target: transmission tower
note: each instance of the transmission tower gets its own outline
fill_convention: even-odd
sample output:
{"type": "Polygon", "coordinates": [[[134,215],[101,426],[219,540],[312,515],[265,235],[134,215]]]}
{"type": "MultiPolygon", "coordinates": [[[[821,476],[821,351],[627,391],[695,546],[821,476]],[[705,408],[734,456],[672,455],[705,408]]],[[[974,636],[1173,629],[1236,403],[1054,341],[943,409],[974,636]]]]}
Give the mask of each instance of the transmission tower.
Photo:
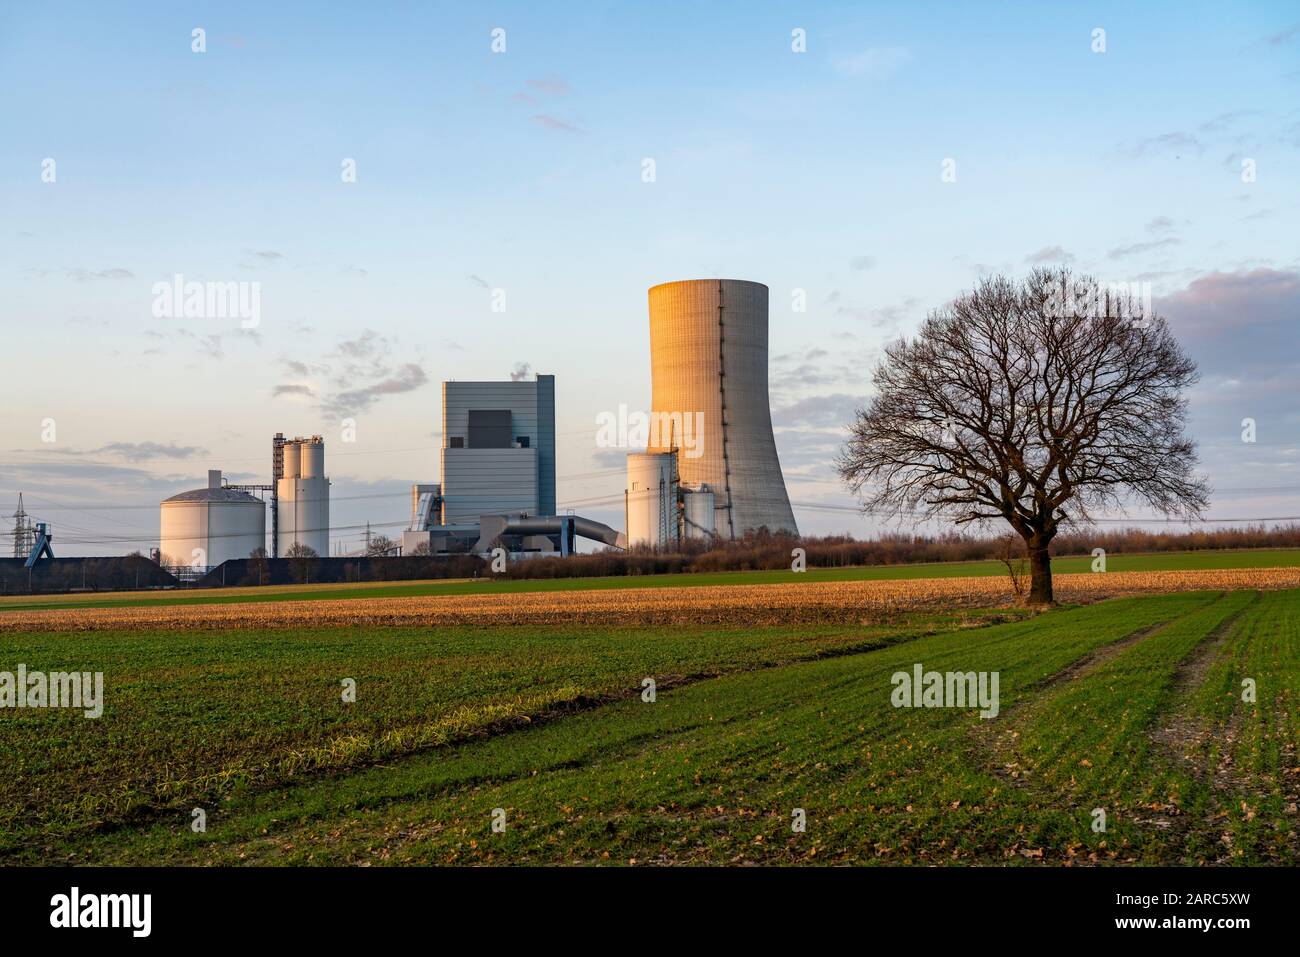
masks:
{"type": "Polygon", "coordinates": [[[12,535],[13,542],[12,557],[17,558],[26,558],[31,551],[34,544],[34,528],[28,515],[25,511],[21,491],[18,498],[18,509],[12,516],[14,523],[12,535]]]}

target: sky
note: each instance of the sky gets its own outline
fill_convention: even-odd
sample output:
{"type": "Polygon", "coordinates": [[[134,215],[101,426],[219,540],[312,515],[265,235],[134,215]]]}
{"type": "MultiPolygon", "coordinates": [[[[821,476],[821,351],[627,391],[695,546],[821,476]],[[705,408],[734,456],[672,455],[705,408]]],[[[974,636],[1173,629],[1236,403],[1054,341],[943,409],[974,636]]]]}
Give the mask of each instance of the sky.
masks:
{"type": "Polygon", "coordinates": [[[3,3],[0,9],[0,375],[0,527],[23,494],[28,513],[54,525],[56,555],[111,554],[157,544],[159,500],[204,483],[211,467],[237,482],[267,482],[271,434],[323,434],[332,489],[331,541],[355,548],[366,524],[394,536],[409,520],[409,485],[436,480],[441,381],[556,375],[559,505],[622,527],[623,450],[596,447],[597,415],[650,403],[646,289],[669,280],[725,276],[770,286],[770,392],[779,453],[801,531],[865,535],[897,529],[857,514],[831,463],[883,348],[987,274],[1063,264],[1106,282],[1143,282],[1203,374],[1190,396],[1190,427],[1214,490],[1211,519],[1300,516],[1300,12],[1293,3],[508,3],[275,4],[243,3],[3,3]],[[159,304],[158,283],[257,283],[257,315],[191,316],[159,304]],[[1245,417],[1256,420],[1254,443],[1241,441],[1245,417]]]}

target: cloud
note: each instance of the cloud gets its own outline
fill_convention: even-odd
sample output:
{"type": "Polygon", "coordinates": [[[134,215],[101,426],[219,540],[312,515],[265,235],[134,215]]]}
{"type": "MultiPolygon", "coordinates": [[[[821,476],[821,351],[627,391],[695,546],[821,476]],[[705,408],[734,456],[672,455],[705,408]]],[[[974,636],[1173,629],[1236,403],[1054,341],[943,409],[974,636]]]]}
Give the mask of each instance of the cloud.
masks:
{"type": "Polygon", "coordinates": [[[1043,248],[1026,256],[1024,261],[1031,264],[1054,263],[1072,263],[1076,258],[1058,245],[1043,248]]]}
{"type": "Polygon", "coordinates": [[[198,446],[178,445],[174,443],[159,443],[148,441],[139,443],[127,442],[115,442],[90,450],[90,454],[107,454],[116,456],[132,462],[137,462],[160,458],[185,459],[197,455],[207,455],[207,450],[198,446]]]}
{"type": "Polygon", "coordinates": [[[875,307],[858,307],[846,304],[836,308],[837,315],[868,323],[872,328],[881,329],[892,327],[897,325],[916,312],[921,303],[917,297],[909,297],[898,303],[875,307]]]}
{"type": "Polygon", "coordinates": [[[1265,43],[1274,46],[1281,46],[1289,43],[1300,35],[1300,23],[1296,23],[1278,32],[1265,37],[1265,43]]]}
{"type": "Polygon", "coordinates": [[[1258,268],[1233,272],[1219,271],[1196,277],[1181,290],[1156,299],[1157,310],[1167,318],[1172,331],[1200,368],[1202,379],[1189,393],[1190,425],[1202,447],[1202,460],[1217,486],[1260,485],[1259,475],[1300,475],[1300,457],[1293,437],[1300,433],[1300,395],[1294,387],[1300,376],[1300,352],[1294,332],[1295,317],[1300,314],[1300,271],[1258,268]],[[1243,418],[1256,419],[1260,437],[1258,445],[1244,445],[1240,438],[1243,418]]]}
{"type": "Polygon", "coordinates": [[[280,252],[272,250],[244,250],[247,254],[266,261],[276,261],[284,258],[280,252]]]}
{"type": "Polygon", "coordinates": [[[283,396],[300,396],[308,398],[314,398],[316,393],[310,386],[302,384],[281,384],[274,387],[272,394],[273,399],[283,396]]]}
{"type": "Polygon", "coordinates": [[[1152,233],[1160,233],[1172,231],[1175,227],[1175,221],[1170,217],[1161,215],[1153,218],[1145,224],[1146,231],[1152,233]]]}
{"type": "Polygon", "coordinates": [[[1238,110],[1219,114],[1199,126],[1199,130],[1203,132],[1221,132],[1234,125],[1241,119],[1259,114],[1258,110],[1238,110]]]}
{"type": "Polygon", "coordinates": [[[856,271],[865,271],[870,269],[875,266],[876,260],[870,256],[859,256],[854,258],[850,262],[851,268],[856,271]]]}
{"type": "Polygon", "coordinates": [[[773,411],[772,420],[775,428],[843,428],[853,421],[856,410],[865,405],[865,397],[842,393],[835,393],[804,398],[773,411]]]}
{"type": "Polygon", "coordinates": [[[553,74],[545,77],[529,80],[528,86],[541,93],[553,96],[565,96],[572,93],[572,89],[568,82],[561,77],[553,74]]]}
{"type": "Polygon", "coordinates": [[[586,131],[554,116],[549,114],[536,114],[532,119],[544,128],[553,131],[574,134],[584,134],[586,131]]]}
{"type": "Polygon", "coordinates": [[[839,57],[833,60],[833,68],[842,75],[848,77],[861,77],[873,80],[883,80],[895,74],[911,59],[910,51],[901,47],[873,47],[856,54],[839,57]]]}
{"type": "Polygon", "coordinates": [[[1181,132],[1172,132],[1140,140],[1129,152],[1134,156],[1146,156],[1169,152],[1181,153],[1185,151],[1199,153],[1203,151],[1204,145],[1194,135],[1181,132]]]}
{"type": "Polygon", "coordinates": [[[400,394],[413,391],[428,383],[427,375],[421,367],[414,363],[405,363],[391,375],[369,385],[354,389],[349,389],[331,397],[323,403],[323,407],[328,413],[336,415],[363,412],[383,396],[400,394]]]}
{"type": "Polygon", "coordinates": [[[69,277],[81,282],[86,282],[102,280],[117,280],[134,278],[134,274],[129,270],[122,268],[114,268],[99,270],[90,270],[82,268],[71,268],[65,271],[69,277]]]}
{"type": "Polygon", "coordinates": [[[353,358],[368,358],[387,351],[385,339],[372,329],[365,329],[357,338],[340,342],[337,349],[342,355],[353,358]]]}
{"type": "Polygon", "coordinates": [[[1108,252],[1108,258],[1113,259],[1118,259],[1180,244],[1180,240],[1172,237],[1117,247],[1108,252]]]}
{"type": "MultiPolygon", "coordinates": [[[[1246,328],[1259,328],[1268,324],[1290,325],[1300,313],[1300,272],[1260,268],[1248,271],[1210,273],[1193,280],[1185,289],[1160,299],[1161,306],[1170,316],[1178,319],[1180,328],[1198,335],[1217,335],[1246,328]]],[[[1289,353],[1300,358],[1300,352],[1293,340],[1289,353]]]]}

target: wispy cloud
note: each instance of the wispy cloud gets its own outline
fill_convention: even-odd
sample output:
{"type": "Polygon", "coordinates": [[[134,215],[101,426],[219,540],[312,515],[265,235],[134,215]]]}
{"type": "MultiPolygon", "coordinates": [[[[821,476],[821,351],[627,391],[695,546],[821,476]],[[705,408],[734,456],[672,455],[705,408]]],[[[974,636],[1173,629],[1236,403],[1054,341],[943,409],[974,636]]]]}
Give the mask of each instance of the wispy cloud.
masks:
{"type": "Polygon", "coordinates": [[[156,459],[186,459],[196,455],[207,455],[207,451],[203,447],[146,441],[144,442],[115,442],[90,450],[89,454],[108,454],[133,462],[137,462],[156,459]]]}
{"type": "Polygon", "coordinates": [[[343,391],[327,399],[322,405],[327,413],[337,416],[364,412],[379,399],[385,396],[411,392],[426,384],[429,380],[422,367],[414,363],[407,363],[398,368],[392,375],[367,385],[343,391]]]}
{"type": "Polygon", "coordinates": [[[568,82],[562,77],[553,74],[549,76],[528,80],[528,86],[542,94],[553,96],[564,96],[572,93],[572,89],[568,82]]]}
{"type": "Polygon", "coordinates": [[[837,72],[847,77],[860,77],[875,80],[883,80],[895,74],[911,59],[911,51],[902,47],[872,47],[855,54],[837,57],[832,62],[837,72]]]}
{"type": "Polygon", "coordinates": [[[533,117],[534,122],[546,129],[558,132],[573,134],[584,134],[586,131],[576,126],[549,114],[538,114],[533,117]]]}
{"type": "Polygon", "coordinates": [[[1110,259],[1119,259],[1168,247],[1181,244],[1181,240],[1171,237],[1113,248],[1107,254],[1110,259]]]}
{"type": "Polygon", "coordinates": [[[274,387],[271,397],[275,398],[286,396],[295,397],[314,398],[316,393],[310,386],[302,384],[281,384],[274,387]]]}
{"type": "Polygon", "coordinates": [[[87,282],[103,280],[117,280],[134,278],[134,273],[124,268],[112,268],[100,270],[91,270],[83,268],[70,268],[65,271],[69,277],[80,282],[87,282]]]}
{"type": "Polygon", "coordinates": [[[1071,263],[1075,261],[1075,257],[1059,245],[1055,245],[1042,248],[1026,256],[1025,262],[1031,264],[1058,263],[1071,263]]]}

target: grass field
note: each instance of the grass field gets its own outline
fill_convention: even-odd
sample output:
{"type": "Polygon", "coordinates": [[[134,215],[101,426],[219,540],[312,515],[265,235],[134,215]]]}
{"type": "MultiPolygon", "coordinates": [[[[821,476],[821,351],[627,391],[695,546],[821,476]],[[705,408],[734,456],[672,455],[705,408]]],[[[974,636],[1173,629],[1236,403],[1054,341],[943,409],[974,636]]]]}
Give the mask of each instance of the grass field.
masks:
{"type": "Polygon", "coordinates": [[[439,627],[302,626],[275,630],[7,632],[1,668],[103,670],[107,702],[102,719],[59,710],[1,711],[0,860],[11,863],[1098,863],[1298,863],[1300,590],[1239,590],[1118,598],[1038,614],[998,608],[945,612],[877,610],[869,621],[758,625],[439,627]],[[987,721],[970,708],[897,708],[890,676],[920,663],[926,670],[999,673],[1000,712],[987,721]],[[341,679],[356,679],[356,702],[341,701],[341,679]],[[207,812],[206,833],[189,828],[196,806],[207,812]],[[1242,678],[1256,681],[1257,701],[1242,701],[1242,678]],[[657,681],[656,701],[641,698],[645,676],[657,681]],[[807,831],[791,831],[795,808],[806,812],[807,831]],[[491,829],[495,810],[504,814],[505,832],[491,829]]]}
{"type": "MultiPolygon", "coordinates": [[[[781,570],[533,580],[490,579],[286,586],[34,596],[14,595],[0,596],[0,611],[39,608],[79,608],[189,605],[361,598],[393,598],[477,594],[499,594],[629,588],[669,588],[747,584],[775,584],[814,581],[883,581],[978,576],[1005,577],[1005,567],[997,561],[979,561],[808,569],[804,574],[781,570]]],[[[1108,572],[1147,572],[1218,569],[1300,568],[1300,549],[1243,549],[1108,555],[1108,572]]],[[[1089,573],[1093,559],[1088,555],[1053,558],[1053,568],[1058,574],[1089,573]]]]}

